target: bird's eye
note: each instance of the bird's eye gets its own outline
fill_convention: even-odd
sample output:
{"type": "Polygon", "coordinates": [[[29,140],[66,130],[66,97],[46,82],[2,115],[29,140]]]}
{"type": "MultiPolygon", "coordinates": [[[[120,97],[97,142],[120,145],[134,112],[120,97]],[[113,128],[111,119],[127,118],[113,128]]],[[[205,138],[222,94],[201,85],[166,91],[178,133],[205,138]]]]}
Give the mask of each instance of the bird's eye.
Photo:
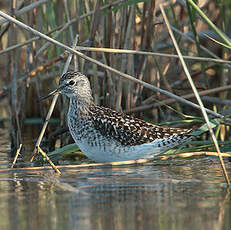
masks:
{"type": "Polygon", "coordinates": [[[69,85],[74,85],[75,83],[75,81],[74,80],[70,80],[69,83],[69,85]]]}

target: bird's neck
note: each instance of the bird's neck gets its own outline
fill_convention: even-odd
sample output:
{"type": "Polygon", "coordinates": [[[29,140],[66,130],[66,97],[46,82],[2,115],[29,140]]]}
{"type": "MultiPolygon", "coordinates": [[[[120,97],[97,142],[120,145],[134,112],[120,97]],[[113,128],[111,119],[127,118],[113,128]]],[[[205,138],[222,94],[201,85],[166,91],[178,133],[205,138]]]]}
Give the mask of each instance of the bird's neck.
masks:
{"type": "Polygon", "coordinates": [[[94,103],[92,98],[89,98],[89,100],[84,99],[84,100],[78,98],[72,97],[70,99],[69,112],[68,112],[70,116],[74,116],[76,117],[83,118],[83,119],[87,116],[89,112],[90,106],[94,106],[94,103]]]}

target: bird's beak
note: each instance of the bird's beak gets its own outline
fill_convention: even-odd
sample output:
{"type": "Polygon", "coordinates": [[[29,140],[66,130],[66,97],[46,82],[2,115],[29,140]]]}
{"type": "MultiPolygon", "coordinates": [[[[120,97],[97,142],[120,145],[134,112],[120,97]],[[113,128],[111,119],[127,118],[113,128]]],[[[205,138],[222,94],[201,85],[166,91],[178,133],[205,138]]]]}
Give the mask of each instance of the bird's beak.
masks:
{"type": "Polygon", "coordinates": [[[46,96],[40,97],[39,100],[40,101],[47,99],[47,98],[56,94],[59,94],[61,90],[66,86],[64,85],[60,85],[58,88],[51,92],[46,96]]]}

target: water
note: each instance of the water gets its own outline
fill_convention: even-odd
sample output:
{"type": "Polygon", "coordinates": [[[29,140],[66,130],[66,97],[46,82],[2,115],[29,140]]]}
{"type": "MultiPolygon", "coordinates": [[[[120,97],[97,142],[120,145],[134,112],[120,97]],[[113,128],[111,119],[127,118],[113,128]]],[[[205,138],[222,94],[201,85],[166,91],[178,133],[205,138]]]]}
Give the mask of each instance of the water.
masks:
{"type": "MultiPolygon", "coordinates": [[[[6,153],[9,147],[6,141],[0,148],[0,229],[24,230],[31,229],[41,230],[62,229],[88,229],[92,230],[111,229],[127,230],[142,229],[165,229],[169,230],[194,229],[230,229],[231,223],[231,206],[229,190],[226,189],[223,176],[220,167],[216,158],[199,158],[179,160],[175,159],[167,162],[155,162],[138,166],[126,166],[83,168],[73,167],[61,169],[62,175],[58,177],[50,170],[36,170],[8,169],[9,160],[6,153]]],[[[230,173],[230,163],[226,162],[227,169],[230,173]]]]}

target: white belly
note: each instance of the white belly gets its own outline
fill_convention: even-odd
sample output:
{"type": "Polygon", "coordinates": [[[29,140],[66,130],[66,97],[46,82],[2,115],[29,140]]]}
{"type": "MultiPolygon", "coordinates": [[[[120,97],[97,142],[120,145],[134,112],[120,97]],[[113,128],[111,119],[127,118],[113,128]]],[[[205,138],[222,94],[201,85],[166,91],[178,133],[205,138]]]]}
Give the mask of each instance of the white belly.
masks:
{"type": "Polygon", "coordinates": [[[112,141],[108,142],[104,142],[104,144],[96,146],[89,145],[87,140],[76,141],[76,143],[84,154],[89,158],[97,162],[114,162],[118,161],[135,160],[144,158],[147,159],[151,159],[170,148],[168,147],[157,147],[160,140],[162,139],[160,139],[153,142],[145,144],[133,146],[118,146],[118,143],[112,141]]]}

